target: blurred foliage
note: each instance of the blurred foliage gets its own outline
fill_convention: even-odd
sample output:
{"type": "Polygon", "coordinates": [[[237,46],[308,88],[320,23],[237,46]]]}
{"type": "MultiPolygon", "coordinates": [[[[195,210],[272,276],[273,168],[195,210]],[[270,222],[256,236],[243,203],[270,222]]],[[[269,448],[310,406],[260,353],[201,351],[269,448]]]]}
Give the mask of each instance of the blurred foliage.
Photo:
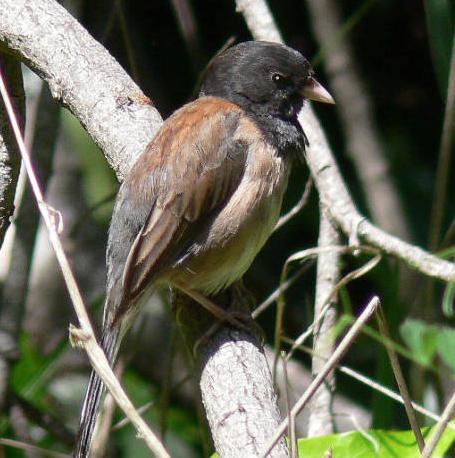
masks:
{"type": "MultiPolygon", "coordinates": [[[[414,242],[425,247],[428,239],[436,165],[444,113],[449,63],[454,34],[455,8],[452,0],[382,0],[343,0],[338,2],[346,22],[337,33],[337,39],[349,39],[353,45],[357,66],[373,101],[372,107],[389,163],[391,175],[402,199],[414,242]]],[[[251,38],[241,16],[235,12],[234,2],[225,0],[194,0],[187,2],[193,10],[195,29],[191,42],[185,42],[171,0],[125,2],[106,0],[83,1],[82,23],[110,52],[134,78],[164,117],[191,99],[200,74],[211,57],[232,37],[239,41],[251,38]]],[[[384,259],[374,271],[340,290],[340,331],[374,293],[381,297],[407,376],[418,363],[426,367],[421,380],[438,393],[440,405],[444,405],[444,384],[452,388],[455,356],[455,331],[450,327],[453,323],[441,314],[441,304],[449,311],[453,309],[454,286],[437,285],[430,322],[423,310],[425,284],[419,276],[409,288],[406,302],[400,295],[400,280],[403,266],[390,259],[384,259]]],[[[408,428],[404,409],[363,385],[356,383],[354,393],[352,379],[343,376],[338,379],[338,390],[371,411],[376,426],[387,429],[328,436],[300,441],[306,456],[321,456],[331,446],[335,456],[417,456],[412,432],[391,430],[408,428]],[[381,453],[375,454],[373,444],[382,444],[381,453]]],[[[21,356],[13,371],[12,389],[32,404],[66,422],[78,416],[78,408],[59,397],[50,380],[58,374],[68,375],[62,362],[68,355],[69,346],[64,340],[46,355],[31,342],[26,330],[21,333],[21,356]]],[[[278,284],[283,263],[292,253],[317,245],[318,207],[317,194],[314,190],[309,202],[299,215],[276,233],[258,257],[246,277],[246,283],[260,301],[271,293],[278,284]]],[[[89,217],[106,233],[117,184],[98,149],[73,117],[68,112],[63,119],[63,127],[74,154],[80,158],[84,197],[91,212],[80,217],[82,225],[89,217]]],[[[318,79],[330,88],[324,74],[324,52],[337,44],[325,43],[320,47],[310,33],[308,14],[303,0],[270,0],[269,5],[288,44],[300,50],[317,64],[318,79]]],[[[202,429],[194,406],[185,397],[172,394],[166,413],[168,427],[166,439],[175,457],[203,456],[202,429]]],[[[373,325],[365,329],[345,359],[345,363],[393,388],[395,384],[380,336],[373,325]]],[[[315,271],[313,267],[285,293],[286,309],[284,333],[294,338],[311,322],[315,271]]],[[[347,145],[333,107],[315,105],[350,190],[362,211],[367,212],[362,189],[347,151],[347,145]]],[[[152,400],[156,402],[145,417],[153,425],[160,424],[161,390],[158,379],[151,380],[143,367],[133,361],[123,379],[137,406],[152,400]]],[[[139,457],[150,456],[130,425],[114,432],[109,456],[139,457]]],[[[301,164],[293,171],[284,207],[288,210],[299,198],[309,173],[301,164]]],[[[31,436],[37,444],[56,450],[69,449],[41,426],[34,425],[31,436]]],[[[455,215],[455,182],[452,178],[449,182],[447,205],[444,214],[444,232],[448,231],[455,215]]],[[[274,311],[273,306],[258,319],[270,342],[273,338],[274,311]]],[[[343,272],[351,271],[366,262],[363,257],[344,256],[343,272]]],[[[449,231],[443,247],[448,258],[454,257],[454,231],[449,231]]],[[[8,417],[3,416],[0,422],[0,435],[15,438],[8,417]]],[[[448,430],[438,450],[442,454],[454,440],[453,431],[448,430]]],[[[68,385],[73,396],[82,396],[82,384],[68,385]]],[[[7,457],[24,456],[23,452],[8,448],[7,457]]],[[[309,357],[299,353],[298,358],[303,364],[309,364],[309,357]]],[[[142,348],[137,351],[151,352],[159,349],[142,348]]]]}

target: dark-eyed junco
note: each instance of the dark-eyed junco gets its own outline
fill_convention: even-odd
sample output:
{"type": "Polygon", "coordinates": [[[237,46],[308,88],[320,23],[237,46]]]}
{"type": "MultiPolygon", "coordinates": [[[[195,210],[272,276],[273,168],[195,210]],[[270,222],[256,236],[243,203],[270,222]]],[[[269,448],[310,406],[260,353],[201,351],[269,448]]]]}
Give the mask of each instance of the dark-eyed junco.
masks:
{"type": "MultiPolygon", "coordinates": [[[[266,42],[250,41],[232,47],[215,58],[208,69],[198,99],[182,107],[166,120],[157,134],[137,161],[123,183],[118,194],[110,227],[107,254],[108,277],[101,344],[110,362],[114,363],[121,339],[144,302],[162,285],[169,285],[197,299],[206,298],[224,289],[242,277],[270,235],[278,219],[292,161],[305,150],[306,138],[297,118],[305,98],[333,104],[331,96],[314,78],[309,62],[298,52],[282,45],[266,42]]],[[[92,372],[84,404],[75,456],[87,457],[103,389],[100,379],[92,372]]]]}

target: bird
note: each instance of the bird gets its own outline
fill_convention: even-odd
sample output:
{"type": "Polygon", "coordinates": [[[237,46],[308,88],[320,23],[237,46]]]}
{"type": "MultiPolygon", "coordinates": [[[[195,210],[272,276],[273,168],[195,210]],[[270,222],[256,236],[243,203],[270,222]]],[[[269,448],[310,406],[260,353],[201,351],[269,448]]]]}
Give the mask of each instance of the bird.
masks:
{"type": "MultiPolygon", "coordinates": [[[[242,277],[271,234],[278,219],[292,163],[304,154],[309,142],[297,117],[306,99],[334,104],[331,94],[316,80],[310,63],[300,52],[284,45],[265,41],[246,41],[233,46],[216,56],[208,65],[197,98],[180,108],[167,119],[128,173],[118,192],[109,230],[106,260],[107,264],[106,296],[100,344],[110,364],[114,364],[122,339],[143,305],[156,290],[168,286],[190,296],[220,318],[232,322],[225,311],[211,302],[210,297],[224,290],[242,277]]],[[[92,371],[83,405],[74,457],[87,457],[104,388],[98,375],[92,371]]]]}

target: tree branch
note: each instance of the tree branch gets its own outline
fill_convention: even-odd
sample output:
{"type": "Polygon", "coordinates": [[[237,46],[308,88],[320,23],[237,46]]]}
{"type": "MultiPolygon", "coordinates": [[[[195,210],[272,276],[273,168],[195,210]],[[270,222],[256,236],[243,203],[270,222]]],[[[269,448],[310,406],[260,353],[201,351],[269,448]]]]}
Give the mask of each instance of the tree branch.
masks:
{"type": "MultiPolygon", "coordinates": [[[[455,278],[455,264],[441,259],[420,248],[391,235],[369,222],[365,217],[358,212],[337,166],[326,137],[310,105],[308,103],[300,113],[299,120],[307,135],[310,145],[307,151],[306,157],[322,203],[329,210],[330,216],[334,222],[350,239],[353,244],[357,244],[357,238],[361,238],[366,242],[388,254],[396,257],[423,274],[446,281],[450,281],[455,278]]],[[[267,40],[271,35],[266,27],[276,27],[272,17],[256,19],[256,15],[270,13],[264,0],[237,0],[237,7],[244,14],[247,24],[254,23],[256,28],[250,30],[256,40],[267,40]]]]}
{"type": "Polygon", "coordinates": [[[377,129],[373,114],[372,101],[355,64],[354,54],[347,37],[336,37],[342,26],[342,20],[338,4],[332,0],[306,0],[311,19],[310,23],[314,34],[321,47],[325,46],[324,63],[331,90],[337,102],[337,109],[343,129],[343,133],[346,139],[346,149],[355,166],[362,185],[373,221],[386,230],[400,237],[409,238],[410,233],[401,201],[396,188],[390,176],[389,166],[377,129]]]}
{"type": "Polygon", "coordinates": [[[160,458],[171,458],[163,446],[140,416],[126,395],[112,370],[102,349],[98,344],[79,289],[64,250],[58,233],[61,225],[58,212],[46,203],[30,158],[23,139],[2,75],[0,73],[0,92],[8,114],[33,193],[49,234],[49,238],[58,260],[81,327],[70,326],[70,332],[72,343],[85,349],[95,369],[116,400],[118,404],[131,419],[139,433],[152,451],[160,458]]]}
{"type": "MultiPolygon", "coordinates": [[[[316,293],[314,312],[315,318],[324,313],[322,318],[315,327],[313,331],[313,342],[312,373],[315,378],[322,369],[326,361],[334,351],[335,344],[336,304],[336,297],[333,292],[339,280],[340,274],[340,253],[334,250],[319,254],[317,266],[316,293]]],[[[308,437],[334,433],[334,421],[332,408],[335,385],[335,375],[333,370],[328,375],[313,397],[311,404],[308,433],[308,437]]],[[[335,246],[340,245],[341,239],[339,232],[328,218],[325,209],[320,206],[320,223],[318,247],[335,246]]]]}
{"type": "Polygon", "coordinates": [[[0,0],[0,40],[11,50],[15,52],[41,77],[47,82],[54,98],[60,102],[74,114],[101,149],[120,180],[125,176],[135,159],[145,148],[162,122],[160,115],[154,107],[148,103],[138,87],[102,45],[95,41],[83,27],[61,6],[55,0],[0,0]]]}
{"type": "MultiPolygon", "coordinates": [[[[143,97],[138,88],[113,58],[62,8],[53,0],[0,0],[0,39],[23,58],[31,68],[47,81],[54,97],[71,110],[101,148],[120,179],[124,177],[138,154],[143,151],[161,123],[161,118],[153,106],[143,103],[143,97]]],[[[251,341],[251,336],[244,333],[239,337],[234,338],[223,328],[206,348],[207,362],[203,369],[203,378],[210,383],[201,383],[201,388],[209,416],[214,419],[215,429],[227,431],[224,425],[233,425],[220,409],[220,403],[212,404],[210,396],[206,391],[213,387],[232,387],[229,393],[235,399],[243,393],[247,393],[245,405],[261,392],[251,389],[251,380],[247,377],[238,380],[234,376],[237,370],[244,370],[251,374],[262,374],[255,387],[272,386],[269,369],[260,349],[251,345],[245,346],[244,341],[251,341]],[[223,359],[227,371],[218,371],[218,364],[211,364],[212,361],[219,361],[219,357],[223,359]],[[226,345],[219,346],[219,339],[225,339],[226,345]],[[223,351],[228,346],[229,352],[223,351]],[[239,358],[240,353],[245,359],[239,358]]],[[[248,424],[242,423],[244,427],[251,425],[262,428],[264,418],[275,418],[266,430],[242,432],[249,435],[268,437],[279,422],[273,390],[266,390],[269,398],[257,401],[262,409],[252,409],[248,424]]],[[[85,331],[91,328],[81,303],[81,298],[76,294],[74,298],[83,330],[81,337],[95,367],[97,360],[106,362],[92,337],[85,341],[85,331]]],[[[282,451],[275,456],[286,456],[286,446],[282,445],[282,451]]],[[[241,405],[236,405],[238,415],[242,413],[241,405]]],[[[55,237],[51,233],[51,241],[55,244],[55,237]]],[[[219,443],[214,430],[215,442],[219,443]]]]}

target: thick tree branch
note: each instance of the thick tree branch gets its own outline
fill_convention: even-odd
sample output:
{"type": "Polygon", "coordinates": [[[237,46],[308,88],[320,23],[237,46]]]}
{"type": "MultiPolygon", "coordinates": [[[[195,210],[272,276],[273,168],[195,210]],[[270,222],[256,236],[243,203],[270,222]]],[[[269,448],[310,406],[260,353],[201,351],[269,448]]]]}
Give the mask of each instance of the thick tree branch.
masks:
{"type": "MultiPolygon", "coordinates": [[[[47,81],[54,97],[71,110],[101,148],[120,179],[124,177],[137,156],[145,147],[161,123],[161,118],[152,106],[144,103],[139,89],[111,56],[62,8],[53,0],[0,0],[0,40],[17,53],[35,71],[47,81]]],[[[262,395],[263,391],[252,390],[250,377],[235,378],[236,370],[244,370],[251,374],[261,374],[261,380],[256,383],[255,387],[268,386],[267,397],[263,402],[257,399],[262,409],[251,409],[244,427],[251,425],[262,428],[264,418],[271,418],[268,429],[243,431],[242,436],[252,438],[256,448],[261,446],[279,422],[269,369],[259,347],[252,345],[245,346],[245,341],[251,341],[251,337],[246,334],[235,338],[222,329],[204,351],[207,357],[203,370],[203,378],[211,383],[200,384],[209,418],[215,418],[214,440],[217,445],[228,437],[234,439],[239,430],[225,427],[234,424],[225,416],[226,410],[219,411],[220,403],[212,403],[211,390],[223,387],[227,390],[224,397],[237,400],[242,393],[248,393],[244,399],[243,405],[249,405],[250,400],[262,395]],[[220,357],[228,371],[219,370],[220,357]],[[226,344],[219,345],[220,338],[225,339],[226,344]],[[217,431],[222,431],[223,435],[217,436],[217,431]],[[245,355],[244,359],[239,358],[239,354],[245,355]]],[[[85,344],[92,353],[97,350],[90,339],[85,344]]],[[[286,456],[286,448],[283,444],[275,456],[286,456]]],[[[84,317],[80,323],[84,329],[90,328],[84,317]]],[[[241,415],[242,405],[236,405],[237,413],[241,415]]],[[[232,453],[222,456],[241,456],[232,453]]]]}
{"type": "Polygon", "coordinates": [[[78,119],[104,153],[109,163],[121,181],[139,153],[143,151],[161,123],[161,117],[155,108],[146,102],[142,92],[111,55],[61,6],[55,0],[0,0],[0,41],[12,50],[49,84],[52,95],[72,112],[78,119]]]}
{"type": "MultiPolygon", "coordinates": [[[[218,334],[215,340],[219,350],[210,355],[205,362],[201,378],[201,386],[203,399],[216,448],[221,457],[234,457],[257,456],[265,446],[269,438],[279,425],[280,417],[271,375],[263,349],[256,339],[252,339],[240,332],[227,330],[218,334]]],[[[285,441],[281,441],[268,456],[272,458],[288,457],[285,441]]]]}

